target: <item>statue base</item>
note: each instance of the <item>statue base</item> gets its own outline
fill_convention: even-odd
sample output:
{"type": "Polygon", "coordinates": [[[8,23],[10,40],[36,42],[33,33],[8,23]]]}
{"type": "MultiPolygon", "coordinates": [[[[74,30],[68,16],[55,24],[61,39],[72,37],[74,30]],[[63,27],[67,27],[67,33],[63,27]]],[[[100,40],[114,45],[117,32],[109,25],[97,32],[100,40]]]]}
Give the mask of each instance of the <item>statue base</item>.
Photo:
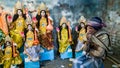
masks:
{"type": "Polygon", "coordinates": [[[40,47],[40,61],[49,60],[54,60],[54,50],[52,49],[53,50],[48,50],[42,47],[40,47]]]}
{"type": "Polygon", "coordinates": [[[60,53],[60,58],[63,59],[68,58],[72,58],[73,57],[72,54],[72,50],[70,45],[64,53],[60,53]]]}

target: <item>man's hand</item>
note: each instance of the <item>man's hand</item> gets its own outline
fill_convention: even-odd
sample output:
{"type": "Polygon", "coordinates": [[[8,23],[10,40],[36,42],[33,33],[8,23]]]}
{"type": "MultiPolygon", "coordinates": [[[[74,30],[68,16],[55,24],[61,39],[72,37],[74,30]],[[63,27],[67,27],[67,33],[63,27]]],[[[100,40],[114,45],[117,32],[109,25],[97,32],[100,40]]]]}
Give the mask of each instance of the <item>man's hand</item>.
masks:
{"type": "Polygon", "coordinates": [[[88,33],[87,32],[86,37],[89,41],[90,40],[92,36],[92,34],[88,33]]]}

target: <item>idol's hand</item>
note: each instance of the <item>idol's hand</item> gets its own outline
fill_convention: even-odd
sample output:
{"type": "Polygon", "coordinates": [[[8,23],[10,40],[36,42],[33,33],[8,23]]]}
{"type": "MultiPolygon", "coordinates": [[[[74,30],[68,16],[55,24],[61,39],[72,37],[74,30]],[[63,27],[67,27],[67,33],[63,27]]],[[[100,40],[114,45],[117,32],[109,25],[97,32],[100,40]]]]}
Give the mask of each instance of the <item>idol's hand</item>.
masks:
{"type": "Polygon", "coordinates": [[[69,21],[65,24],[67,24],[70,29],[70,22],[69,21]]]}
{"type": "Polygon", "coordinates": [[[10,24],[12,21],[12,17],[13,16],[9,15],[7,17],[8,24],[10,24]]]}
{"type": "Polygon", "coordinates": [[[76,25],[75,29],[76,33],[78,31],[78,27],[76,25]]]}
{"type": "Polygon", "coordinates": [[[36,31],[39,33],[39,31],[36,27],[35,30],[36,31]]]}
{"type": "Polygon", "coordinates": [[[57,27],[56,26],[56,31],[59,32],[61,30],[57,27]]]}
{"type": "Polygon", "coordinates": [[[69,43],[72,44],[72,39],[69,39],[69,43]]]}
{"type": "Polygon", "coordinates": [[[26,7],[25,9],[25,13],[27,16],[28,12],[28,9],[26,7]]]}
{"type": "Polygon", "coordinates": [[[0,44],[0,50],[2,50],[2,46],[0,44]]]}
{"type": "Polygon", "coordinates": [[[24,32],[21,32],[20,35],[24,38],[25,37],[24,32]]]}
{"type": "Polygon", "coordinates": [[[17,44],[15,43],[13,43],[13,46],[17,46],[17,44]]]}
{"type": "Polygon", "coordinates": [[[33,17],[32,20],[36,25],[37,21],[36,17],[33,17]]]}
{"type": "Polygon", "coordinates": [[[14,28],[14,24],[11,23],[9,26],[9,30],[10,29],[14,28]]]}

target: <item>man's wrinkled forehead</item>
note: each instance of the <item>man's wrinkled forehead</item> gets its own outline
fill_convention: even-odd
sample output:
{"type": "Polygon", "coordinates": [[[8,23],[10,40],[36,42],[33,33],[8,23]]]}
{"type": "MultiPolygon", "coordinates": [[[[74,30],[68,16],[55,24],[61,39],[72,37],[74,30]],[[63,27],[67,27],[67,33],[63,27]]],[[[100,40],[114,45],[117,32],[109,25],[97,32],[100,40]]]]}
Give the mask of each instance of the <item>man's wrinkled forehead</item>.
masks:
{"type": "Polygon", "coordinates": [[[100,26],[101,24],[97,22],[93,21],[88,21],[87,25],[92,26],[100,26]]]}

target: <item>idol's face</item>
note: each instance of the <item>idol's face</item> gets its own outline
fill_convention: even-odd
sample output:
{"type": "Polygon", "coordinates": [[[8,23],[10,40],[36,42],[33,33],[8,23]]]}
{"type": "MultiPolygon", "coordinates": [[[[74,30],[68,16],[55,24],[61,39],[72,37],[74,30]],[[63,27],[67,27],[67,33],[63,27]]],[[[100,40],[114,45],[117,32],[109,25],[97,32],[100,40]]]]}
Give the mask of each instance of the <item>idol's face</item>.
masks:
{"type": "Polygon", "coordinates": [[[66,24],[64,22],[62,25],[62,28],[65,28],[66,26],[66,24]]]}
{"type": "Polygon", "coordinates": [[[41,16],[45,16],[45,11],[41,11],[41,16]]]}
{"type": "Polygon", "coordinates": [[[32,25],[28,25],[28,30],[32,30],[32,25]]]}
{"type": "Polygon", "coordinates": [[[10,45],[10,42],[8,41],[7,40],[6,45],[10,45]]]}
{"type": "Polygon", "coordinates": [[[80,24],[83,29],[84,27],[86,26],[82,23],[80,24]]]}
{"type": "Polygon", "coordinates": [[[20,10],[18,10],[17,13],[20,17],[22,15],[22,11],[20,10]]]}

